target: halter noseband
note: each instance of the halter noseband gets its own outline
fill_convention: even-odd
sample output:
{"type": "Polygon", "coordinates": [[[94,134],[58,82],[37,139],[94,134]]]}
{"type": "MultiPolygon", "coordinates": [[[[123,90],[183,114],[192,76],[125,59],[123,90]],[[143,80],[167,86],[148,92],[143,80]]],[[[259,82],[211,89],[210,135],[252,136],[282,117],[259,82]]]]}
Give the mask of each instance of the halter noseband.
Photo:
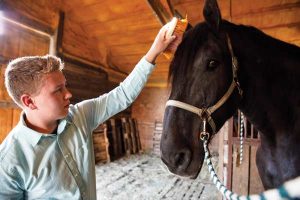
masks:
{"type": "Polygon", "coordinates": [[[228,35],[227,36],[227,42],[229,50],[231,55],[232,61],[232,65],[233,79],[231,84],[228,90],[227,91],[219,101],[215,104],[214,105],[207,108],[199,108],[189,104],[180,101],[174,100],[168,100],[166,104],[166,108],[168,106],[172,106],[180,108],[196,114],[199,116],[203,123],[202,130],[200,134],[200,139],[202,140],[206,139],[208,140],[210,136],[206,129],[206,123],[208,122],[211,128],[212,128],[213,134],[216,132],[216,128],[215,123],[211,116],[213,112],[214,112],[222,106],[228,99],[236,87],[237,87],[240,95],[241,97],[243,92],[241,88],[237,77],[238,63],[236,58],[234,55],[230,39],[228,35]]]}

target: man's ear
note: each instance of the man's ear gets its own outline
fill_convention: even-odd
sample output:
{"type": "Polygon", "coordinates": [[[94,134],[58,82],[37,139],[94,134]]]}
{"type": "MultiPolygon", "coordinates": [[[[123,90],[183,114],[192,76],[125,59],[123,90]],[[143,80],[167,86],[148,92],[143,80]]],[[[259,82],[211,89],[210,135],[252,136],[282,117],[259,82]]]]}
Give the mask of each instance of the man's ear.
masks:
{"type": "Polygon", "coordinates": [[[221,15],[217,1],[218,0],[205,0],[205,3],[203,11],[203,15],[207,24],[212,28],[215,33],[218,33],[220,24],[221,22],[221,15]]]}
{"type": "Polygon", "coordinates": [[[35,103],[31,96],[27,94],[23,94],[21,97],[21,101],[24,106],[25,107],[26,107],[32,110],[36,109],[37,107],[35,104],[35,103]]]}

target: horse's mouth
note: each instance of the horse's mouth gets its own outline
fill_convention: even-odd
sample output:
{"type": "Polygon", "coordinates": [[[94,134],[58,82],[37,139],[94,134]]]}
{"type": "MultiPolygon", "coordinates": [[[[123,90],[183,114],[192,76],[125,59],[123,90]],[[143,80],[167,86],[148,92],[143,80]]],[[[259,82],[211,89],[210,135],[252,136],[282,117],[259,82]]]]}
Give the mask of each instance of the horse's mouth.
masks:
{"type": "Polygon", "coordinates": [[[189,172],[189,170],[188,170],[190,165],[192,161],[191,159],[190,162],[184,167],[186,168],[178,167],[180,168],[174,167],[169,165],[167,161],[162,157],[161,158],[162,162],[165,164],[169,171],[170,172],[173,174],[178,175],[183,177],[187,177],[191,179],[196,179],[198,176],[201,170],[201,167],[196,171],[193,173],[189,172]]]}

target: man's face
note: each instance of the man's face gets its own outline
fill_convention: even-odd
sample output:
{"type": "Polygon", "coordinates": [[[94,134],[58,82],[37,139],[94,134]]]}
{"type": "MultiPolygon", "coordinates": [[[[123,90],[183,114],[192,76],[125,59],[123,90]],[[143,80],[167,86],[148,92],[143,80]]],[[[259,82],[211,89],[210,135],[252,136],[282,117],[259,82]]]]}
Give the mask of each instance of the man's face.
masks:
{"type": "Polygon", "coordinates": [[[70,99],[73,95],[67,90],[66,85],[66,79],[61,71],[56,71],[50,73],[45,76],[39,94],[33,97],[35,105],[36,105],[38,113],[43,119],[49,121],[53,121],[58,120],[63,118],[67,115],[70,102],[70,99]]]}

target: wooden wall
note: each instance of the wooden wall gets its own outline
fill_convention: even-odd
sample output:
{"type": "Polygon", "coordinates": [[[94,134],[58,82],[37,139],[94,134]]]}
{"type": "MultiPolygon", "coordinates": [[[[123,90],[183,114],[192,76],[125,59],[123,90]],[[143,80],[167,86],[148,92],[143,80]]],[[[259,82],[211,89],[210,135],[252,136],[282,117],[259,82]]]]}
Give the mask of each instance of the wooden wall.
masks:
{"type": "Polygon", "coordinates": [[[8,61],[21,56],[34,55],[42,55],[47,54],[49,47],[49,38],[34,33],[30,31],[28,31],[10,23],[2,22],[3,26],[3,32],[0,36],[0,64],[1,68],[0,87],[0,144],[11,129],[17,124],[21,110],[16,106],[10,98],[8,94],[4,85],[4,72],[8,61]]]}
{"type": "Polygon", "coordinates": [[[151,150],[153,147],[153,136],[155,124],[155,121],[162,122],[165,108],[165,104],[169,96],[169,90],[165,88],[149,88],[145,87],[132,106],[132,117],[137,119],[138,126],[142,148],[144,150],[151,150]]]}
{"type": "MultiPolygon", "coordinates": [[[[151,88],[145,87],[141,93],[132,106],[132,118],[137,119],[138,126],[142,148],[142,149],[147,151],[153,149],[153,140],[155,129],[155,123],[162,123],[163,121],[164,114],[166,101],[168,100],[170,92],[168,88],[151,88]]],[[[216,135],[212,141],[210,146],[211,152],[218,152],[218,135],[216,135]]]]}
{"type": "Polygon", "coordinates": [[[64,74],[66,78],[68,84],[68,88],[72,94],[71,103],[75,104],[76,103],[86,99],[94,98],[109,91],[115,87],[116,87],[116,84],[108,81],[107,73],[99,69],[84,65],[84,64],[76,61],[65,58],[63,60],[65,65],[64,70],[64,74]]]}
{"type": "MultiPolygon", "coordinates": [[[[0,36],[0,63],[1,67],[0,88],[0,144],[11,129],[15,126],[18,121],[21,110],[13,102],[7,93],[4,84],[4,74],[7,63],[11,60],[21,56],[40,55],[48,54],[50,41],[49,37],[35,32],[10,22],[2,20],[0,24],[3,24],[3,32],[0,36]]],[[[65,64],[64,74],[65,74],[67,80],[69,89],[73,95],[70,103],[76,103],[83,100],[96,97],[113,89],[117,84],[109,81],[107,73],[100,69],[95,68],[83,63],[82,62],[67,58],[61,58],[65,64]]]]}

